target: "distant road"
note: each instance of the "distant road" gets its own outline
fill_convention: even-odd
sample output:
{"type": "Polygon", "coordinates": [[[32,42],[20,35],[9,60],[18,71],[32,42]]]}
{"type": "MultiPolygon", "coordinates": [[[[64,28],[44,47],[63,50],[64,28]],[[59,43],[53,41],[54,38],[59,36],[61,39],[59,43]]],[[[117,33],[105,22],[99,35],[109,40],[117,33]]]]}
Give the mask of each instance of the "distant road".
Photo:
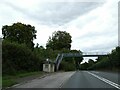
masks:
{"type": "Polygon", "coordinates": [[[13,88],[111,88],[116,90],[120,89],[120,86],[118,80],[118,73],[106,72],[89,71],[88,71],[77,71],[73,72],[60,72],[53,74],[47,76],[43,78],[37,78],[33,80],[29,81],[26,83],[24,83],[13,86],[13,88]]]}
{"type": "Polygon", "coordinates": [[[77,71],[69,80],[65,82],[61,88],[113,88],[120,89],[120,87],[118,79],[118,73],[103,72],[91,71],[77,71]]]}

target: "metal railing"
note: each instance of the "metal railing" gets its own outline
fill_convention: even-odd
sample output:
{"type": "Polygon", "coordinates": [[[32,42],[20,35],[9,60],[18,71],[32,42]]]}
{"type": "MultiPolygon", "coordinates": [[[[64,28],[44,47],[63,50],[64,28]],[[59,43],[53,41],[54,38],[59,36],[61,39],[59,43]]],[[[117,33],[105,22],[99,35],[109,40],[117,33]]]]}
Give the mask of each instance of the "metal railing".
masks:
{"type": "Polygon", "coordinates": [[[110,53],[107,52],[83,52],[82,55],[106,55],[110,53]]]}

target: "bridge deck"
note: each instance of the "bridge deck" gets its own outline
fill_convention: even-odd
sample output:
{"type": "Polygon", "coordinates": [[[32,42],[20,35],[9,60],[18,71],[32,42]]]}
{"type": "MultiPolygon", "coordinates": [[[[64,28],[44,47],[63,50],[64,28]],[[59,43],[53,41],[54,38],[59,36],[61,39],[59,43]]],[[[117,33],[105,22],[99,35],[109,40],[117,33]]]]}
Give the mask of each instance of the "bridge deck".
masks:
{"type": "Polygon", "coordinates": [[[57,71],[61,62],[64,57],[93,57],[104,56],[108,56],[108,53],[97,53],[99,52],[93,53],[94,52],[90,53],[92,52],[88,53],[66,53],[58,54],[58,55],[55,62],[56,64],[56,69],[57,71]]]}
{"type": "Polygon", "coordinates": [[[81,53],[83,54],[77,53],[63,53],[63,55],[62,53],[63,57],[93,57],[104,56],[108,56],[108,53],[81,53]]]}

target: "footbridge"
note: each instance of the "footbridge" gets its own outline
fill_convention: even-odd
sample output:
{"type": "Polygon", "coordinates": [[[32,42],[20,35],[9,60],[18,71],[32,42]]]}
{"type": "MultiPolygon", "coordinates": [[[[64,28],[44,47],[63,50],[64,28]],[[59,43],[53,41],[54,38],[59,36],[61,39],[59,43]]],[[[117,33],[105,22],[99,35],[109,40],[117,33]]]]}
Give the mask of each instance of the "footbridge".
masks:
{"type": "Polygon", "coordinates": [[[108,56],[109,53],[107,52],[84,52],[80,53],[64,53],[58,54],[58,55],[55,61],[55,67],[57,71],[59,68],[59,66],[61,62],[64,57],[95,57],[104,56],[108,56]]]}

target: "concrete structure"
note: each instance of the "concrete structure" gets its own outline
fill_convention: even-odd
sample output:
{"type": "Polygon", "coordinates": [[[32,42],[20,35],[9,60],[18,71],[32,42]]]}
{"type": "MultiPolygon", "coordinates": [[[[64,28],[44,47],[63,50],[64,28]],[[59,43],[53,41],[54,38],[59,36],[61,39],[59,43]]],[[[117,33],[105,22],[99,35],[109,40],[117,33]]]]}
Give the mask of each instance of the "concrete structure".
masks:
{"type": "Polygon", "coordinates": [[[46,72],[54,72],[55,66],[53,61],[52,63],[52,61],[47,59],[44,63],[43,66],[43,71],[46,72]]]}

